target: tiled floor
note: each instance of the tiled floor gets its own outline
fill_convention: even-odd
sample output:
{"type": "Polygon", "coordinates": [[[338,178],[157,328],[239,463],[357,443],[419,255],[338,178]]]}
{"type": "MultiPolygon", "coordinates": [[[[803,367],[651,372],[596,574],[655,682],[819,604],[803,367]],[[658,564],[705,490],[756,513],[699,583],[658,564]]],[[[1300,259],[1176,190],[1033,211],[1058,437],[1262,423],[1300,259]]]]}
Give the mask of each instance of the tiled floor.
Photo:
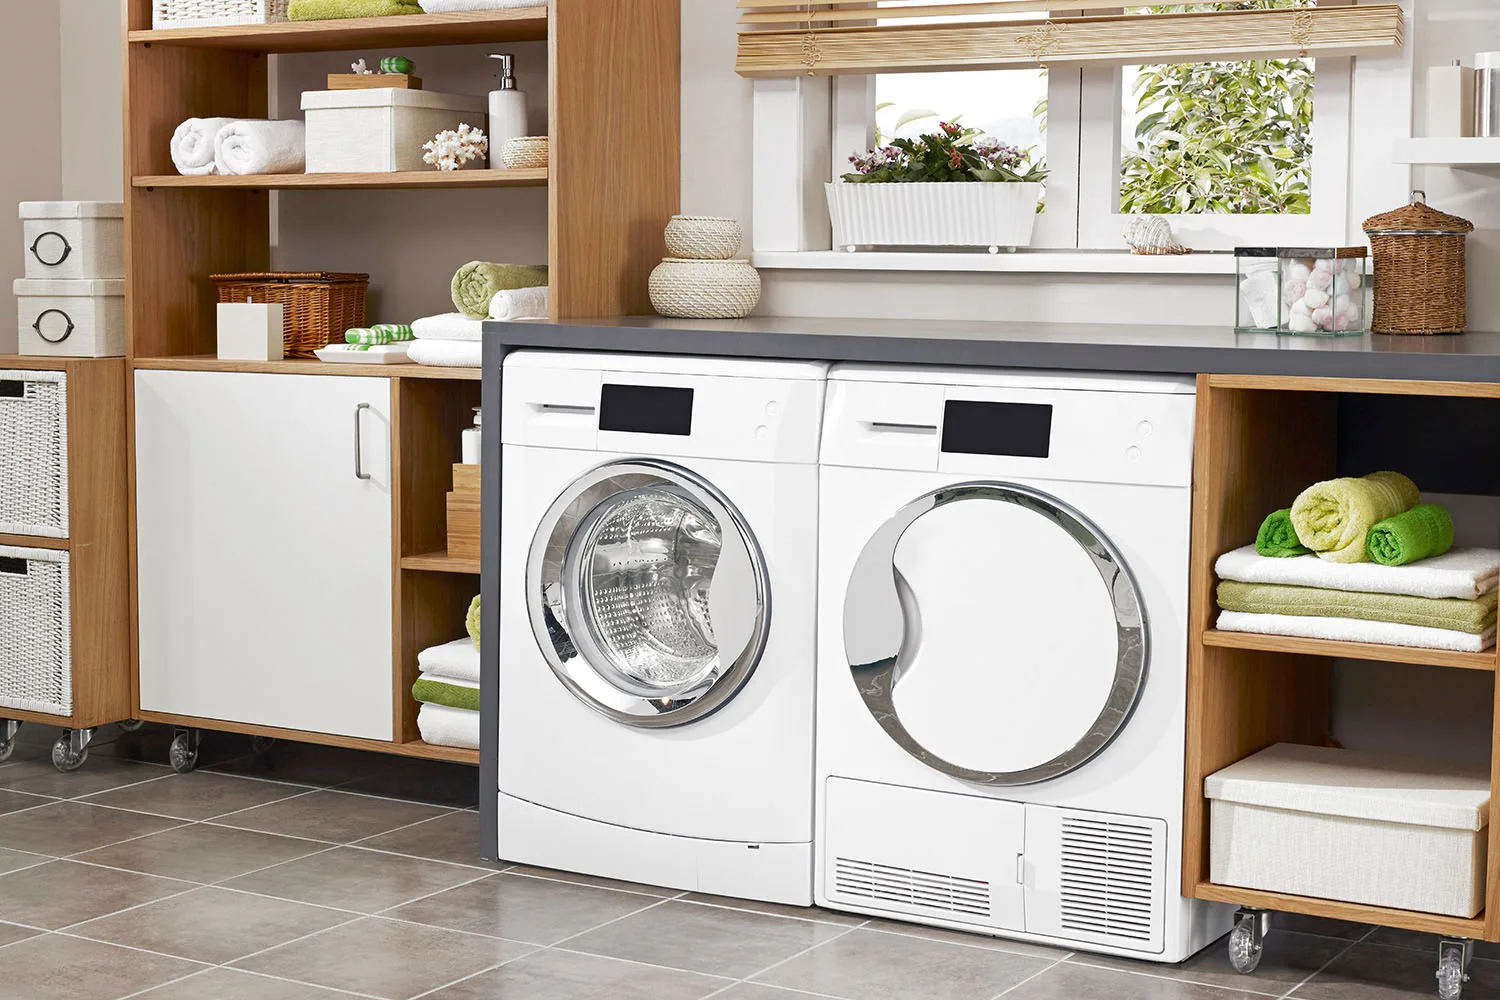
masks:
{"type": "MultiPolygon", "coordinates": [[[[1130,962],[815,910],[751,904],[478,861],[473,769],[287,744],[258,759],[237,737],[205,736],[203,769],[181,777],[164,767],[166,733],[150,731],[97,744],[82,772],[58,776],[47,759],[51,733],[24,726],[22,746],[0,770],[0,997],[26,1000],[344,1000],[351,998],[462,1000],[804,1000],[811,996],[858,1000],[1250,1000],[1256,996],[1322,1000],[1397,1000],[1434,996],[1435,941],[1425,936],[1326,921],[1283,919],[1253,977],[1235,975],[1220,944],[1177,967],[1130,962]]],[[[1484,948],[1464,997],[1500,1000],[1500,950],[1484,948]]]]}

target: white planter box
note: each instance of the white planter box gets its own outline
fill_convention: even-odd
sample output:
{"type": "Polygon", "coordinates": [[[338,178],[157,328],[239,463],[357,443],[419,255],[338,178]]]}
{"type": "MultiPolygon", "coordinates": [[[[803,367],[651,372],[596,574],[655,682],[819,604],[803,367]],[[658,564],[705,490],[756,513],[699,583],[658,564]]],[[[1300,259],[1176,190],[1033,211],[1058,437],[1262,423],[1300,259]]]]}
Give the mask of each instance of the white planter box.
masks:
{"type": "Polygon", "coordinates": [[[25,277],[31,279],[112,279],[125,277],[123,204],[118,202],[75,202],[20,202],[19,209],[25,244],[25,277]]]}
{"type": "Polygon", "coordinates": [[[116,279],[71,280],[43,280],[17,279],[14,284],[18,312],[19,354],[65,357],[104,357],[125,355],[125,281],[116,279]]]}
{"type": "Polygon", "coordinates": [[[1280,743],[1212,775],[1205,781],[1205,793],[1211,801],[1210,879],[1217,884],[1464,917],[1473,917],[1484,908],[1490,787],[1488,765],[1470,767],[1449,762],[1280,743]]]}
{"type": "MultiPolygon", "coordinates": [[[[306,169],[308,173],[417,171],[436,169],[424,163],[422,146],[441,131],[456,129],[464,123],[487,131],[486,98],[418,90],[382,89],[303,92],[301,105],[306,114],[306,169]]],[[[483,168],[483,157],[471,162],[472,167],[483,168]]]]}
{"type": "Polygon", "coordinates": [[[979,246],[991,248],[1028,246],[1031,241],[1042,184],[1034,183],[977,182],[931,183],[851,183],[839,181],[825,185],[836,246],[851,249],[861,246],[979,246]]]}

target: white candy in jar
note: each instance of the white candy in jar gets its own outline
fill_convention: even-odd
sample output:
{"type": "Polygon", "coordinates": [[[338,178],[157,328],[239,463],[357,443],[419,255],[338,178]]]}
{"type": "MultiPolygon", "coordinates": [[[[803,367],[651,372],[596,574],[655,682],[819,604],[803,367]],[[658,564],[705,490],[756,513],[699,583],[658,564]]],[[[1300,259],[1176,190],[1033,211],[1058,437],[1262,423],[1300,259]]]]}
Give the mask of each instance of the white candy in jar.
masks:
{"type": "MultiPolygon", "coordinates": [[[[1326,290],[1330,288],[1334,280],[1333,273],[1320,267],[1312,272],[1307,281],[1307,286],[1311,289],[1326,290]]],[[[1327,261],[1318,261],[1319,266],[1327,261]]]]}
{"type": "Polygon", "coordinates": [[[1309,287],[1300,301],[1311,310],[1317,310],[1327,305],[1330,298],[1329,293],[1325,290],[1313,287],[1309,287]]]}
{"type": "Polygon", "coordinates": [[[1288,282],[1300,281],[1305,282],[1308,278],[1312,269],[1307,263],[1300,259],[1294,259],[1286,266],[1285,276],[1288,282]]]}
{"type": "Polygon", "coordinates": [[[1291,331],[1297,333],[1315,333],[1319,329],[1309,313],[1294,310],[1290,318],[1288,326],[1291,331]]]}
{"type": "Polygon", "coordinates": [[[1332,328],[1332,324],[1333,316],[1331,308],[1326,306],[1312,310],[1311,318],[1319,329],[1327,330],[1332,328]]]}

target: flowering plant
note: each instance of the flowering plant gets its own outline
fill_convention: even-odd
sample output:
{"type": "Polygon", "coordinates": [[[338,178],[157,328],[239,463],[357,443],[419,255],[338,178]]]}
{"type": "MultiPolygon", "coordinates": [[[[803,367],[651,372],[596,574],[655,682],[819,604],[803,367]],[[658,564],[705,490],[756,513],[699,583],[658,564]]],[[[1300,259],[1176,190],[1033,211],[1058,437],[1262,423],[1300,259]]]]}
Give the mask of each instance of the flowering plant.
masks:
{"type": "Polygon", "coordinates": [[[951,122],[941,122],[939,131],[911,139],[899,138],[891,140],[890,144],[849,158],[856,171],[843,175],[843,180],[852,183],[981,182],[1041,182],[1048,174],[1043,162],[1032,163],[1031,153],[984,135],[977,129],[967,128],[951,122]]]}

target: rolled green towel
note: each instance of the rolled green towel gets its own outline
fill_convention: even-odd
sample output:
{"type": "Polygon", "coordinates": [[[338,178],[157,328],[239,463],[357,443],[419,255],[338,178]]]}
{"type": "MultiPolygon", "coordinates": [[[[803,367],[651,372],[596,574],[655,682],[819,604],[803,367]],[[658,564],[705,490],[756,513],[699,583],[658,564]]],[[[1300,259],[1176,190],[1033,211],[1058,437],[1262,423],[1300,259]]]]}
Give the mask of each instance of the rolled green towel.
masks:
{"type": "Polygon", "coordinates": [[[1300,542],[1324,559],[1336,563],[1367,562],[1366,539],[1369,529],[1379,522],[1409,510],[1420,502],[1420,491],[1410,479],[1400,473],[1383,471],[1360,478],[1341,478],[1315,484],[1298,496],[1291,509],[1291,518],[1300,542]]]}
{"type": "Polygon", "coordinates": [[[1367,537],[1367,552],[1371,560],[1382,565],[1399,566],[1446,553],[1453,546],[1454,528],[1450,513],[1443,507],[1433,504],[1419,504],[1408,511],[1380,522],[1371,528],[1367,537]]]}
{"type": "Polygon", "coordinates": [[[499,292],[548,285],[548,272],[545,266],[502,264],[479,261],[467,263],[456,272],[451,285],[452,300],[458,311],[471,318],[488,318],[491,300],[499,292]]]}
{"type": "Polygon", "coordinates": [[[473,711],[480,711],[479,697],[480,693],[478,688],[445,682],[441,680],[422,677],[415,682],[412,689],[413,698],[420,703],[441,705],[452,708],[473,711]]]}
{"type": "Polygon", "coordinates": [[[476,649],[480,649],[480,613],[481,599],[480,595],[475,595],[466,616],[466,629],[476,649]]]}
{"type": "Polygon", "coordinates": [[[287,14],[290,21],[304,21],[391,16],[424,13],[417,0],[291,0],[287,14]]]}
{"type": "Polygon", "coordinates": [[[1448,598],[1442,599],[1269,584],[1250,584],[1225,580],[1218,585],[1217,598],[1221,609],[1234,612],[1356,619],[1435,628],[1480,635],[1497,623],[1497,592],[1493,591],[1475,600],[1448,598]]]}
{"type": "Polygon", "coordinates": [[[1292,522],[1290,509],[1283,509],[1274,512],[1268,516],[1262,524],[1256,536],[1255,547],[1257,554],[1266,557],[1281,558],[1298,556],[1308,554],[1311,550],[1301,544],[1292,522]]]}

